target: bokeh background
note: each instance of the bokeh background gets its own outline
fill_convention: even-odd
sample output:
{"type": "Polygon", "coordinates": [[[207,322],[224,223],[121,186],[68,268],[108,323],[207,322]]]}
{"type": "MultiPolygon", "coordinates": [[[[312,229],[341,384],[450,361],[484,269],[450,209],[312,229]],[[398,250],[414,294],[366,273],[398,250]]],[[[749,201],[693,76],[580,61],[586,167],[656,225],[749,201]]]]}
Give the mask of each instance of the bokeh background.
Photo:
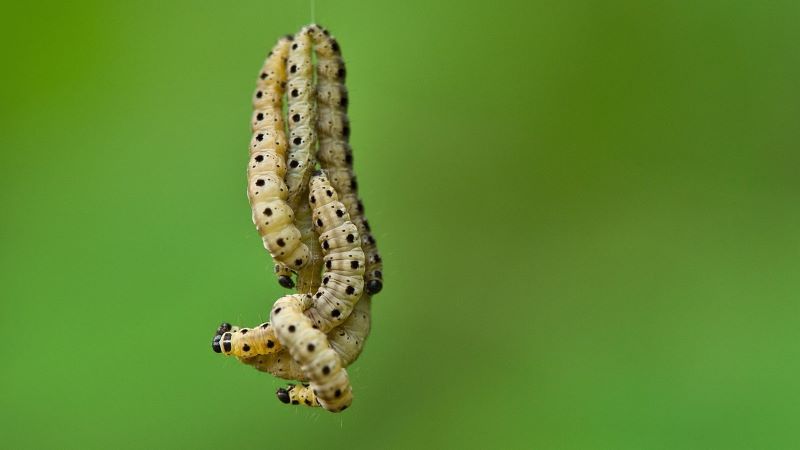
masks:
{"type": "Polygon", "coordinates": [[[249,138],[250,98],[262,59],[277,37],[312,21],[310,2],[4,2],[0,28],[3,59],[0,89],[0,323],[4,332],[0,368],[0,438],[5,448],[524,448],[551,449],[788,449],[800,446],[800,208],[800,3],[793,1],[408,1],[380,2],[316,0],[314,15],[339,38],[348,67],[355,161],[365,205],[385,260],[386,288],[374,301],[374,329],[361,358],[350,370],[356,397],[353,407],[341,416],[277,403],[273,391],[284,383],[210,351],[210,337],[221,320],[251,325],[267,318],[271,302],[285,292],[272,279],[270,262],[250,221],[244,174],[249,138]]]}

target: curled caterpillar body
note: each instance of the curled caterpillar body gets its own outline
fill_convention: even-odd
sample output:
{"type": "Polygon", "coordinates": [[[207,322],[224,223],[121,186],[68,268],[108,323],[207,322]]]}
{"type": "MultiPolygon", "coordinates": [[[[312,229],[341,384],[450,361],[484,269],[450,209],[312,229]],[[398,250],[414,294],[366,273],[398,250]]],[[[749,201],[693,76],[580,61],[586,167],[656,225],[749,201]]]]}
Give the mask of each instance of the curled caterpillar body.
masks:
{"type": "Polygon", "coordinates": [[[366,256],[365,285],[368,294],[373,295],[378,293],[383,287],[382,263],[375,240],[364,217],[364,207],[357,194],[357,185],[352,168],[352,151],[349,145],[350,127],[346,112],[349,102],[348,94],[345,85],[346,71],[338,42],[324,29],[318,26],[311,26],[317,58],[317,83],[319,147],[317,157],[322,168],[327,171],[332,184],[337,190],[353,221],[361,233],[362,247],[366,256]]]}
{"type": "Polygon", "coordinates": [[[303,314],[303,303],[310,301],[310,294],[296,294],[283,297],[276,302],[271,312],[271,322],[275,328],[278,339],[289,351],[292,356],[301,366],[304,373],[310,382],[312,391],[320,405],[328,411],[338,412],[343,410],[352,403],[352,394],[347,373],[342,364],[339,356],[331,347],[325,334],[313,326],[310,319],[303,314]]]}
{"type": "Polygon", "coordinates": [[[287,114],[289,126],[289,151],[287,160],[289,168],[286,177],[286,182],[289,189],[289,204],[296,208],[300,202],[305,200],[301,192],[307,184],[311,169],[315,164],[316,132],[316,98],[313,83],[312,42],[307,26],[297,33],[291,46],[287,63],[288,76],[287,91],[287,114]]]}
{"type": "Polygon", "coordinates": [[[258,86],[253,100],[254,111],[251,125],[253,132],[250,148],[250,157],[247,170],[248,180],[248,196],[252,210],[252,219],[261,237],[265,247],[275,260],[295,270],[301,268],[309,260],[309,248],[300,241],[300,232],[294,224],[294,212],[287,202],[289,191],[283,180],[286,170],[285,156],[287,139],[285,135],[281,101],[286,77],[285,60],[292,42],[287,38],[282,38],[276,45],[267,58],[260,72],[258,86]]]}

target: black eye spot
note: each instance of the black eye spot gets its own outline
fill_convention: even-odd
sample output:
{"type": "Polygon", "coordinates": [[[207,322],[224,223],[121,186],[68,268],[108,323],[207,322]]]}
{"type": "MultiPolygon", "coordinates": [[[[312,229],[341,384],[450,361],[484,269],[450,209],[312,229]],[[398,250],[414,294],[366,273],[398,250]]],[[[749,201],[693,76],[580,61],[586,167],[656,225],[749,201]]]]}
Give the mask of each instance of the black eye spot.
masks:
{"type": "Polygon", "coordinates": [[[350,129],[349,125],[345,125],[343,128],[343,133],[344,137],[349,138],[350,134],[350,129]]]}
{"type": "Polygon", "coordinates": [[[296,73],[297,69],[297,66],[296,65],[292,65],[290,68],[290,73],[296,73]]]}
{"type": "Polygon", "coordinates": [[[326,190],[326,192],[327,196],[332,197],[332,193],[333,194],[331,190],[326,190]]]}
{"type": "Polygon", "coordinates": [[[333,317],[338,317],[342,314],[341,313],[338,309],[335,309],[331,311],[332,318],[333,317]]]}
{"type": "Polygon", "coordinates": [[[356,289],[352,286],[348,286],[346,289],[346,294],[350,295],[354,294],[355,290],[356,289]]]}
{"type": "Polygon", "coordinates": [[[293,325],[291,325],[288,327],[288,331],[291,333],[295,332],[296,331],[296,327],[293,325]]]}
{"type": "Polygon", "coordinates": [[[258,141],[262,141],[264,137],[264,134],[259,134],[256,136],[256,140],[258,141]]]}
{"type": "Polygon", "coordinates": [[[329,281],[329,277],[325,277],[323,280],[323,284],[327,285],[327,284],[329,281]]]}
{"type": "Polygon", "coordinates": [[[307,349],[309,352],[313,352],[315,349],[315,348],[314,344],[308,344],[307,349]]]}
{"type": "Polygon", "coordinates": [[[263,92],[261,91],[257,91],[256,96],[258,98],[262,98],[263,94],[263,92]]]}
{"type": "Polygon", "coordinates": [[[245,333],[246,335],[249,330],[245,328],[246,329],[241,329],[240,332],[244,335],[245,333]]]}
{"type": "Polygon", "coordinates": [[[289,164],[289,165],[291,168],[295,168],[299,165],[298,161],[294,160],[291,160],[289,164]]]}
{"type": "Polygon", "coordinates": [[[276,313],[276,315],[280,313],[281,309],[280,307],[278,308],[276,308],[274,312],[275,315],[276,313]]]}
{"type": "Polygon", "coordinates": [[[299,401],[297,400],[292,400],[292,405],[298,405],[299,403],[299,401]]]}
{"type": "Polygon", "coordinates": [[[321,219],[318,219],[316,222],[316,223],[318,227],[322,227],[323,225],[323,223],[321,219]]]}
{"type": "Polygon", "coordinates": [[[338,398],[339,397],[341,396],[341,391],[340,389],[336,389],[334,393],[334,396],[338,398]]]}
{"type": "Polygon", "coordinates": [[[300,145],[302,143],[302,139],[299,137],[297,137],[293,139],[293,143],[296,145],[300,145]]]}
{"type": "Polygon", "coordinates": [[[317,292],[315,295],[316,298],[320,298],[322,296],[322,292],[317,292]]]}
{"type": "Polygon", "coordinates": [[[298,90],[297,89],[293,89],[291,92],[291,96],[293,97],[297,97],[299,94],[298,90]]]}
{"type": "Polygon", "coordinates": [[[337,217],[342,218],[344,214],[344,211],[342,210],[337,209],[336,212],[337,217]]]}
{"type": "Polygon", "coordinates": [[[358,185],[355,177],[353,177],[351,181],[350,186],[352,190],[357,190],[358,185]]]}
{"type": "Polygon", "coordinates": [[[296,259],[295,261],[295,265],[297,266],[301,266],[303,262],[302,259],[296,259]]]}
{"type": "Polygon", "coordinates": [[[351,153],[347,153],[345,156],[345,161],[347,164],[351,164],[353,160],[353,157],[351,153]]]}
{"type": "Polygon", "coordinates": [[[329,244],[327,240],[326,240],[324,241],[323,241],[322,245],[323,249],[327,250],[328,248],[329,250],[329,244]]]}
{"type": "Polygon", "coordinates": [[[244,344],[242,348],[243,351],[245,352],[249,352],[250,348],[248,344],[244,344]]]}
{"type": "Polygon", "coordinates": [[[344,80],[346,76],[346,71],[344,67],[338,68],[337,75],[340,80],[344,81],[344,80]]]}
{"type": "Polygon", "coordinates": [[[357,269],[359,266],[359,262],[354,260],[355,261],[351,261],[351,268],[353,269],[357,269]]]}
{"type": "Polygon", "coordinates": [[[353,243],[355,239],[355,236],[352,234],[348,234],[346,238],[347,242],[349,243],[353,243]]]}
{"type": "Polygon", "coordinates": [[[259,179],[254,183],[258,186],[264,186],[265,184],[265,180],[261,179],[259,179]]]}
{"type": "MultiPolygon", "coordinates": [[[[261,72],[260,78],[263,80],[267,78],[268,76],[269,75],[265,72],[263,72],[262,74],[261,72]]],[[[259,93],[260,95],[260,90],[259,93]]]]}
{"type": "Polygon", "coordinates": [[[264,159],[263,155],[258,155],[253,159],[257,162],[262,162],[264,159]]]}
{"type": "Polygon", "coordinates": [[[273,348],[275,344],[272,340],[268,340],[266,344],[268,348],[273,348]]]}
{"type": "Polygon", "coordinates": [[[300,116],[299,114],[295,114],[292,116],[292,120],[295,122],[299,122],[300,120],[300,116]]]}
{"type": "Polygon", "coordinates": [[[279,245],[277,246],[283,247],[285,246],[285,242],[283,238],[278,238],[276,241],[276,243],[279,245]]]}
{"type": "Polygon", "coordinates": [[[331,265],[331,260],[327,260],[329,261],[326,261],[326,268],[331,269],[332,263],[331,265]]]}
{"type": "MultiPolygon", "coordinates": [[[[328,375],[330,372],[330,370],[329,366],[325,366],[322,368],[322,372],[324,375],[328,375]]],[[[319,395],[316,392],[314,393],[317,395],[319,395]]]]}
{"type": "Polygon", "coordinates": [[[340,48],[338,42],[335,40],[333,40],[331,46],[332,50],[335,52],[339,52],[340,48]]]}
{"type": "Polygon", "coordinates": [[[267,216],[271,216],[273,213],[272,209],[270,208],[265,208],[263,212],[263,214],[267,216]]]}
{"type": "Polygon", "coordinates": [[[260,121],[264,119],[264,114],[262,113],[258,113],[256,117],[258,121],[260,121]]]}
{"type": "Polygon", "coordinates": [[[298,48],[298,44],[296,43],[294,43],[291,48],[294,50],[296,50],[298,48]]]}

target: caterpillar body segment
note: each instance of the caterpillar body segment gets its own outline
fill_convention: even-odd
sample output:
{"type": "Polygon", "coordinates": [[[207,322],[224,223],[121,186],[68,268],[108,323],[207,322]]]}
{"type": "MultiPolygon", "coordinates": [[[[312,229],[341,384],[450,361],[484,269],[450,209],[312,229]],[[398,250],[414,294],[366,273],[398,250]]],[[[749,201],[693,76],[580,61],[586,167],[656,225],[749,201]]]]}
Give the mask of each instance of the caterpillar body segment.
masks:
{"type": "Polygon", "coordinates": [[[316,97],[313,83],[312,42],[308,27],[304,27],[301,31],[296,34],[290,49],[287,65],[288,76],[287,91],[287,118],[289,125],[289,150],[287,159],[289,168],[286,177],[286,182],[289,189],[289,204],[296,208],[305,199],[301,192],[307,184],[311,170],[315,164],[316,139],[316,97]]]}
{"type": "Polygon", "coordinates": [[[259,74],[258,86],[254,95],[254,111],[251,126],[253,133],[247,170],[248,184],[248,196],[252,211],[252,218],[266,248],[275,260],[295,270],[300,269],[309,259],[309,250],[300,240],[300,232],[294,224],[294,212],[287,202],[289,191],[283,180],[287,169],[284,157],[287,143],[282,116],[282,99],[286,77],[285,60],[290,50],[291,40],[283,37],[275,46],[267,58],[259,74]]]}
{"type": "Polygon", "coordinates": [[[349,145],[350,125],[346,112],[349,104],[349,97],[345,86],[346,70],[338,42],[323,28],[315,25],[310,27],[317,57],[317,90],[318,110],[317,127],[319,134],[319,146],[317,157],[322,168],[328,171],[332,185],[337,189],[353,221],[358,227],[361,234],[363,251],[366,255],[365,285],[368,293],[372,295],[376,294],[383,288],[382,263],[375,240],[363,215],[363,205],[358,197],[356,180],[352,168],[352,150],[349,145]]]}
{"type": "Polygon", "coordinates": [[[314,328],[310,319],[303,314],[303,303],[310,301],[310,294],[296,294],[283,297],[276,302],[271,312],[271,322],[275,328],[276,334],[282,345],[288,349],[291,355],[301,366],[304,373],[309,380],[311,389],[320,405],[328,411],[339,412],[348,407],[352,401],[352,393],[347,373],[338,354],[332,349],[326,336],[322,331],[314,328]]]}

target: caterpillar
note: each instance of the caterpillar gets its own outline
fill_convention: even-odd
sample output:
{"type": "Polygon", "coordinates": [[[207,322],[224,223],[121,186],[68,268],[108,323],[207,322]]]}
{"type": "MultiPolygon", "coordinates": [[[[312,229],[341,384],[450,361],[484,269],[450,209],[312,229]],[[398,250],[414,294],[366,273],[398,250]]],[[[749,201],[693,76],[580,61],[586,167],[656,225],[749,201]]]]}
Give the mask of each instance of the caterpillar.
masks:
{"type": "Polygon", "coordinates": [[[311,294],[295,294],[283,297],[276,302],[271,312],[271,321],[275,328],[277,337],[283,345],[288,348],[291,355],[300,364],[304,374],[310,380],[310,389],[319,405],[330,412],[339,412],[344,410],[352,403],[352,392],[347,373],[338,354],[332,349],[324,333],[313,327],[311,320],[302,313],[308,307],[303,305],[311,302],[311,294]]]}
{"type": "Polygon", "coordinates": [[[295,209],[303,199],[302,190],[307,184],[311,168],[316,164],[315,159],[316,133],[315,129],[316,119],[316,97],[313,84],[312,45],[309,27],[305,27],[295,35],[288,58],[287,114],[289,126],[290,142],[288,157],[288,171],[286,175],[286,183],[289,189],[289,204],[295,209]]]}
{"type": "Polygon", "coordinates": [[[274,259],[293,269],[297,270],[307,262],[309,257],[309,248],[300,241],[300,232],[294,224],[294,212],[287,202],[289,191],[283,180],[286,170],[284,157],[287,143],[282,115],[282,98],[286,76],[284,60],[289,51],[291,37],[285,37],[279,40],[268,56],[262,68],[253,101],[254,109],[251,126],[253,133],[250,149],[250,157],[247,170],[248,184],[248,196],[252,211],[252,219],[263,241],[265,247],[274,259]]]}
{"type": "Polygon", "coordinates": [[[314,40],[317,59],[317,83],[319,148],[317,154],[321,167],[327,171],[332,184],[337,190],[351,217],[361,235],[362,247],[366,255],[365,285],[368,294],[373,295],[381,291],[383,284],[382,261],[368,223],[363,215],[364,207],[357,193],[357,183],[352,168],[352,150],[349,144],[350,128],[349,120],[346,113],[349,102],[348,92],[345,85],[346,71],[339,44],[326,29],[316,25],[312,25],[308,27],[314,40]]]}

